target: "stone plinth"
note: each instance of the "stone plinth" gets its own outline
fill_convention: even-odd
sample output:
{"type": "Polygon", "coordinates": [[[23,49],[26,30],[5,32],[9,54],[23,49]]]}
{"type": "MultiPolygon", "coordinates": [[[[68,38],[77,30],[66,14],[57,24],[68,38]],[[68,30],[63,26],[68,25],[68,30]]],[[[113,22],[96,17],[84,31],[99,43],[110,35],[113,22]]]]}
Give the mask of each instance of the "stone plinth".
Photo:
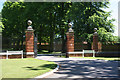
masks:
{"type": "Polygon", "coordinates": [[[30,57],[28,58],[33,57],[34,57],[34,30],[26,30],[26,58],[30,57]]]}

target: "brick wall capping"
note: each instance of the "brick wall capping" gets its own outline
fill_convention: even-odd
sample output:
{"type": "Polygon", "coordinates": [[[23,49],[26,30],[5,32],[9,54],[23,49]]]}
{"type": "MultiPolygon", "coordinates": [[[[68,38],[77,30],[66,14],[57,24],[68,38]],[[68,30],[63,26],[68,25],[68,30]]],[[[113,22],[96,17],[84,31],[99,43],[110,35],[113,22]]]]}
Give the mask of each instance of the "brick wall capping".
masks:
{"type": "Polygon", "coordinates": [[[69,28],[68,32],[74,32],[72,28],[69,28]]]}
{"type": "Polygon", "coordinates": [[[36,30],[25,30],[25,32],[34,32],[36,30]]]}
{"type": "Polygon", "coordinates": [[[74,34],[74,32],[67,32],[66,35],[69,34],[74,34]]]}
{"type": "Polygon", "coordinates": [[[96,32],[92,34],[94,35],[92,36],[98,36],[98,33],[96,32]]]}

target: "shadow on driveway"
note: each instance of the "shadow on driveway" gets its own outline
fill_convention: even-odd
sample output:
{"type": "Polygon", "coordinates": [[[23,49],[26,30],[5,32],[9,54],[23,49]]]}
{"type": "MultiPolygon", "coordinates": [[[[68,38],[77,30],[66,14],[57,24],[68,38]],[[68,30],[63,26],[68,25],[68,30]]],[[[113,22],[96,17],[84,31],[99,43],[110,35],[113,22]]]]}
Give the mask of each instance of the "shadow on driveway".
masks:
{"type": "Polygon", "coordinates": [[[118,68],[119,67],[118,64],[120,64],[116,61],[112,61],[96,60],[64,60],[60,61],[54,61],[60,64],[60,70],[49,76],[47,78],[51,77],[52,78],[75,78],[73,77],[82,78],[120,78],[120,74],[118,68]]]}

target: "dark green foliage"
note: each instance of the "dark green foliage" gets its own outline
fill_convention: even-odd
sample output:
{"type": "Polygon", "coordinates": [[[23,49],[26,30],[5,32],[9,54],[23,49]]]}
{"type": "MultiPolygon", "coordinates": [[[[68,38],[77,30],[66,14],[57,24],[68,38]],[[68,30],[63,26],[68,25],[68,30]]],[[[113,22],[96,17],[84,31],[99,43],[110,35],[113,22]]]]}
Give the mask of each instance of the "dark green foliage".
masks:
{"type": "MultiPolygon", "coordinates": [[[[25,34],[25,31],[27,27],[27,20],[29,20],[29,19],[33,21],[33,23],[32,25],[34,29],[36,34],[38,34],[38,39],[40,43],[45,42],[46,42],[50,43],[51,49],[50,47],[50,52],[53,51],[53,42],[55,37],[53,36],[61,36],[63,45],[63,49],[64,49],[65,43],[65,33],[67,32],[68,28],[68,26],[67,26],[69,22],[73,22],[74,23],[73,27],[75,34],[75,41],[86,41],[90,43],[92,42],[92,35],[94,31],[92,30],[95,28],[101,29],[102,28],[109,32],[112,37],[111,33],[114,32],[114,25],[111,23],[115,20],[114,19],[110,20],[108,20],[109,15],[110,17],[110,12],[105,12],[107,11],[102,10],[102,8],[108,8],[107,4],[109,4],[109,2],[60,2],[62,3],[54,2],[12,2],[5,2],[2,11],[2,19],[4,27],[5,27],[3,31],[3,36],[12,38],[16,37],[16,38],[21,36],[20,42],[21,41],[23,42],[22,36],[25,34]]],[[[102,33],[99,32],[99,33],[102,38],[102,40],[100,37],[100,41],[102,42],[104,38],[104,41],[110,41],[115,40],[110,38],[108,39],[101,36],[103,36],[102,33]]],[[[64,50],[63,51],[64,53],[64,50]]]]}

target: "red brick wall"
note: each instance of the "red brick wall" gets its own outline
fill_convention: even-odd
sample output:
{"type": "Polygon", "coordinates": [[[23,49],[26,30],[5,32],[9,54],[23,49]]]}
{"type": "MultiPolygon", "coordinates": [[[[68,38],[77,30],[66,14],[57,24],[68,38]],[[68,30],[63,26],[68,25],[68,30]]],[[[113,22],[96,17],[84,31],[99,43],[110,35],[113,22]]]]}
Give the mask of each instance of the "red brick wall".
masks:
{"type": "Polygon", "coordinates": [[[95,51],[101,52],[102,50],[102,43],[99,42],[95,44],[98,44],[96,46],[94,45],[95,48],[94,49],[93,48],[93,43],[90,45],[92,46],[91,49],[96,50],[95,49],[96,47],[97,50],[95,51]]]}
{"type": "MultiPolygon", "coordinates": [[[[98,43],[98,51],[100,52],[104,51],[102,52],[107,51],[114,51],[112,52],[116,51],[120,51],[120,46],[118,45],[114,45],[110,44],[112,45],[108,44],[110,45],[105,45],[99,42],[98,43]]],[[[79,51],[83,49],[86,50],[90,50],[88,46],[88,44],[76,43],[74,43],[74,49],[75,51],[79,51]]],[[[49,45],[42,45],[41,49],[42,48],[44,50],[49,50],[49,45]]],[[[60,49],[61,51],[61,46],[62,44],[58,45],[57,45],[56,49],[59,50],[60,49]]],[[[93,47],[93,44],[92,45],[93,47]]],[[[38,46],[38,48],[39,48],[39,47],[38,46]]]]}
{"type": "MultiPolygon", "coordinates": [[[[70,57],[82,57],[82,54],[69,54],[70,57]]],[[[91,53],[88,53],[84,54],[84,57],[93,57],[93,54],[91,53]]]]}
{"type": "MultiPolygon", "coordinates": [[[[15,59],[19,58],[22,58],[22,55],[10,55],[9,54],[8,59],[12,59],[17,58],[15,59]]],[[[2,55],[1,57],[0,55],[0,59],[6,59],[6,55],[2,55]]]]}
{"type": "Polygon", "coordinates": [[[27,58],[34,58],[34,55],[26,55],[27,58]]]}
{"type": "Polygon", "coordinates": [[[94,55],[97,57],[120,57],[120,53],[99,53],[98,55],[98,53],[94,55]]]}
{"type": "Polygon", "coordinates": [[[89,49],[88,44],[84,44],[81,42],[77,43],[74,43],[74,49],[75,51],[79,51],[85,49],[85,50],[89,49]]]}
{"type": "Polygon", "coordinates": [[[119,51],[120,53],[120,46],[116,44],[116,45],[109,44],[107,45],[103,44],[102,47],[102,51],[110,51],[114,52],[115,51],[119,51]]]}
{"type": "Polygon", "coordinates": [[[0,59],[6,59],[6,55],[2,55],[1,57],[0,55],[0,59]]]}
{"type": "Polygon", "coordinates": [[[81,54],[69,54],[70,57],[81,57],[83,55],[81,54]]]}

